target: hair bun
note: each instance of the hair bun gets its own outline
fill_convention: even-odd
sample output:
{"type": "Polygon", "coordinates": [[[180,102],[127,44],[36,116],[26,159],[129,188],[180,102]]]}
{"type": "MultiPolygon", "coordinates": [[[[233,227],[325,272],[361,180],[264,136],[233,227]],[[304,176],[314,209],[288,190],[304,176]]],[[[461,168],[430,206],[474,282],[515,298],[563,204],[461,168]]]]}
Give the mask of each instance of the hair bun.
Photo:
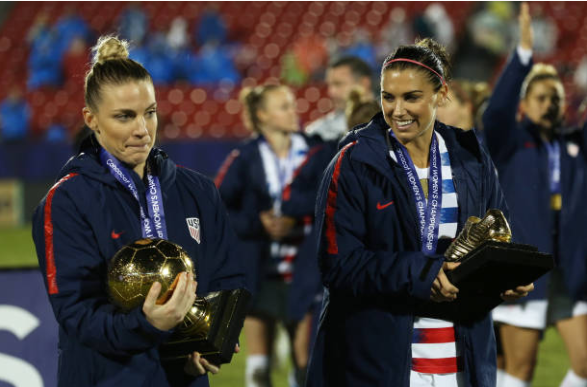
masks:
{"type": "Polygon", "coordinates": [[[125,59],[129,58],[129,53],[128,49],[129,45],[127,41],[121,40],[114,36],[101,36],[96,45],[91,49],[94,53],[93,60],[93,64],[102,64],[108,60],[125,59]]]}
{"type": "Polygon", "coordinates": [[[442,65],[443,73],[445,81],[450,80],[452,76],[451,65],[451,60],[450,55],[444,46],[443,46],[432,38],[426,38],[416,41],[416,46],[423,47],[431,51],[438,59],[442,65]]]}

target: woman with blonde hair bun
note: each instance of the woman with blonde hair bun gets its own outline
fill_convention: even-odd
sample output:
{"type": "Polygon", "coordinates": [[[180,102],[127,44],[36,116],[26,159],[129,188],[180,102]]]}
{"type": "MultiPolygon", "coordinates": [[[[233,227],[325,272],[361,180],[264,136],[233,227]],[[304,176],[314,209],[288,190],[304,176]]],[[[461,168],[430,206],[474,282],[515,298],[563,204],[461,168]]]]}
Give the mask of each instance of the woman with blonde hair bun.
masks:
{"type": "Polygon", "coordinates": [[[143,66],[128,58],[128,43],[111,36],[100,37],[94,49],[93,66],[86,76],[84,120],[93,133],[81,143],[79,152],[66,163],[54,185],[36,209],[33,220],[33,237],[48,293],[59,327],[59,357],[58,386],[209,386],[207,372],[216,373],[220,370],[195,352],[177,362],[162,362],[157,348],[170,336],[192,306],[196,295],[218,290],[242,288],[246,285],[239,260],[232,249],[235,237],[228,223],[226,212],[213,182],[197,172],[178,167],[155,143],[157,127],[157,104],[152,78],[143,66]],[[171,298],[161,305],[157,302],[162,286],[157,282],[153,284],[142,306],[125,313],[118,310],[110,303],[107,291],[107,269],[109,261],[120,248],[141,238],[160,238],[169,240],[183,247],[194,262],[198,282],[187,272],[181,274],[171,298]],[[197,238],[190,230],[189,220],[198,224],[197,238]]]}

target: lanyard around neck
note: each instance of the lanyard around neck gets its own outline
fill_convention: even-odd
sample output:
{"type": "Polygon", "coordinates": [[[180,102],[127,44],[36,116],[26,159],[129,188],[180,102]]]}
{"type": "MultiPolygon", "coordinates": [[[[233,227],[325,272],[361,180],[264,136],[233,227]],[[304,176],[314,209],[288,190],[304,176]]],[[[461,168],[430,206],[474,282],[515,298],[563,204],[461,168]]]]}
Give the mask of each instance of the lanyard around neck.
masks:
{"type": "Polygon", "coordinates": [[[390,149],[395,155],[399,164],[402,168],[415,204],[420,228],[420,234],[422,245],[422,252],[426,254],[435,254],[439,237],[440,211],[442,207],[442,178],[441,157],[436,133],[433,132],[430,148],[430,161],[428,185],[428,200],[426,200],[415,166],[407,150],[395,137],[392,130],[390,128],[387,142],[390,149]]]}
{"type": "Polygon", "coordinates": [[[159,178],[151,173],[149,165],[147,162],[147,178],[148,186],[145,194],[148,211],[148,216],[139,199],[137,188],[132,178],[130,171],[126,168],[113,156],[102,147],[99,154],[102,164],[109,169],[110,173],[128,190],[136,200],[140,208],[140,212],[142,235],[145,238],[156,238],[167,239],[167,233],[164,210],[162,200],[163,199],[159,178]]]}
{"type": "Polygon", "coordinates": [[[561,193],[560,174],[561,176],[561,165],[560,146],[559,142],[555,140],[551,143],[545,141],[543,142],[547,150],[549,162],[549,176],[550,190],[552,194],[556,194],[561,193]]]}

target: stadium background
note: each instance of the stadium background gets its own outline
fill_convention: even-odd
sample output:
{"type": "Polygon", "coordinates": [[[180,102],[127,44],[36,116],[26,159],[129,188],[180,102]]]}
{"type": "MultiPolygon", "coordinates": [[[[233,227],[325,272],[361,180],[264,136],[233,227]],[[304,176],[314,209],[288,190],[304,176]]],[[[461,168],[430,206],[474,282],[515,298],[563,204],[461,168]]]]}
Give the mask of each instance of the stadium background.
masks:
{"type": "MultiPolygon", "coordinates": [[[[159,124],[158,142],[176,162],[213,176],[224,158],[233,147],[249,134],[241,123],[238,96],[241,87],[280,81],[291,85],[295,93],[302,126],[332,109],[323,78],[325,65],[330,57],[344,52],[359,43],[371,43],[376,61],[387,46],[382,31],[389,31],[394,10],[403,9],[403,27],[414,36],[428,35],[449,39],[457,77],[492,82],[515,42],[515,27],[518,4],[501,2],[487,3],[465,2],[225,2],[147,2],[140,5],[147,19],[145,46],[167,32],[175,19],[181,15],[187,23],[187,51],[198,53],[203,50],[195,31],[206,10],[213,9],[225,24],[225,34],[221,46],[236,72],[232,78],[211,80],[193,79],[185,75],[156,82],[159,124]],[[442,31],[442,22],[452,24],[453,36],[446,38],[446,30],[442,31]],[[494,23],[488,22],[492,12],[494,23]]],[[[0,4],[0,102],[18,89],[31,111],[28,129],[22,137],[13,139],[0,135],[0,275],[19,275],[19,268],[36,268],[36,259],[30,235],[30,218],[36,204],[51,185],[61,166],[73,153],[75,137],[82,125],[84,65],[68,69],[63,61],[61,78],[55,83],[31,83],[31,32],[43,18],[50,27],[73,15],[86,23],[89,32],[82,58],[87,65],[91,40],[104,33],[117,33],[122,15],[129,6],[127,2],[16,2],[0,4]]],[[[554,64],[563,76],[569,104],[568,125],[580,124],[582,116],[581,103],[586,87],[584,72],[587,65],[587,3],[548,2],[531,4],[532,13],[556,31],[556,39],[536,52],[537,59],[554,64]]],[[[549,329],[541,346],[534,386],[557,386],[569,366],[561,340],[553,330],[549,329]]],[[[0,281],[0,343],[11,343],[12,348],[0,346],[0,387],[9,386],[2,370],[3,353],[18,357],[25,342],[16,340],[3,323],[2,304],[7,304],[7,294],[25,294],[26,281],[6,289],[6,281],[0,281]]],[[[221,374],[210,379],[213,386],[233,386],[242,384],[244,372],[244,355],[236,355],[233,365],[223,367],[221,374]]],[[[274,379],[276,386],[286,386],[287,364],[274,379]]],[[[28,295],[43,300],[43,294],[28,295]]]]}

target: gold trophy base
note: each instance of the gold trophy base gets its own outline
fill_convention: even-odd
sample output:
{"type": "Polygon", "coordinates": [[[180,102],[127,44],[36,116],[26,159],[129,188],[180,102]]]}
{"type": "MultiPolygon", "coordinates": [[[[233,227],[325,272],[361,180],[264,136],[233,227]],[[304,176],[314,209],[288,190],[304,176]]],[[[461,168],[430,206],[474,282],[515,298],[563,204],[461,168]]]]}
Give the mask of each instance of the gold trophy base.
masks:
{"type": "Polygon", "coordinates": [[[202,297],[197,297],[201,304],[204,299],[206,306],[206,322],[208,328],[195,333],[188,334],[181,329],[177,329],[170,339],[159,347],[160,356],[163,361],[171,361],[184,359],[195,350],[211,363],[216,365],[230,363],[244,322],[250,294],[247,290],[241,289],[235,290],[226,290],[209,293],[202,297]]]}

